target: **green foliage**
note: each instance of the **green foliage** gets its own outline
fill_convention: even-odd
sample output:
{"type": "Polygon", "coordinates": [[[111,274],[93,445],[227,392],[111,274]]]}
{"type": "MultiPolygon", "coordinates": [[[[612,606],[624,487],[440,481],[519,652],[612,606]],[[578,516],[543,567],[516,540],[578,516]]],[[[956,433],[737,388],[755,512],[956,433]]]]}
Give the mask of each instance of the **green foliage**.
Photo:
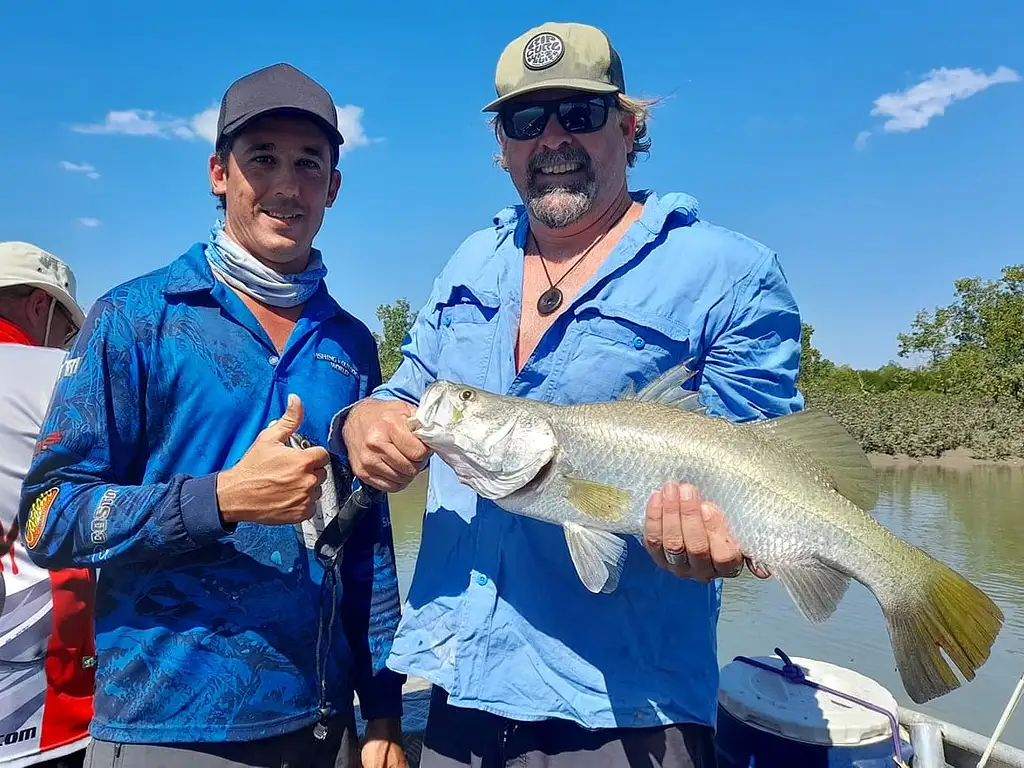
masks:
{"type": "Polygon", "coordinates": [[[912,368],[891,362],[876,370],[859,370],[827,360],[812,344],[813,326],[804,324],[799,385],[809,406],[822,408],[843,424],[867,451],[915,456],[938,455],[951,449],[966,448],[979,458],[1024,457],[1024,265],[1004,267],[1000,280],[988,281],[970,277],[955,281],[955,300],[950,305],[918,313],[908,333],[898,334],[900,357],[923,359],[921,366],[912,368]]]}
{"type": "Polygon", "coordinates": [[[908,333],[898,335],[901,357],[920,355],[926,359],[925,368],[931,373],[935,391],[1001,402],[1024,403],[1024,265],[1005,266],[998,280],[987,281],[974,277],[955,280],[955,301],[948,306],[918,313],[908,333]]]}
{"type": "Polygon", "coordinates": [[[835,367],[833,363],[822,356],[821,352],[813,346],[812,341],[814,330],[813,326],[807,323],[802,323],[801,334],[801,348],[800,367],[798,381],[816,381],[827,377],[835,367]]]}
{"type": "Polygon", "coordinates": [[[378,352],[383,380],[387,381],[394,375],[402,360],[401,347],[415,319],[415,314],[411,311],[409,303],[405,298],[401,298],[390,304],[379,305],[376,310],[376,315],[382,326],[382,333],[373,333],[378,346],[378,352]]]}

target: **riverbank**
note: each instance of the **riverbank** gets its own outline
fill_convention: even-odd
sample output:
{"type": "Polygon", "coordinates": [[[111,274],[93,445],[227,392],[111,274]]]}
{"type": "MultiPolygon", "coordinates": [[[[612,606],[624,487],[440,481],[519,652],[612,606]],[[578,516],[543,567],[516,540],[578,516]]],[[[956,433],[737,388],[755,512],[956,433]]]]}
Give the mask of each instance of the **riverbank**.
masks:
{"type": "Polygon", "coordinates": [[[937,456],[911,456],[904,454],[889,454],[877,452],[868,452],[868,458],[875,469],[894,468],[904,468],[920,466],[935,467],[952,470],[969,470],[976,467],[991,467],[1024,468],[1024,458],[1013,457],[994,459],[975,456],[970,449],[958,449],[944,452],[937,456]]]}
{"type": "Polygon", "coordinates": [[[879,393],[830,392],[815,385],[804,389],[806,406],[824,410],[841,424],[867,453],[883,464],[912,466],[923,463],[953,468],[962,468],[982,465],[1015,465],[1024,463],[1024,408],[1009,402],[974,402],[938,393],[899,391],[879,393]]]}

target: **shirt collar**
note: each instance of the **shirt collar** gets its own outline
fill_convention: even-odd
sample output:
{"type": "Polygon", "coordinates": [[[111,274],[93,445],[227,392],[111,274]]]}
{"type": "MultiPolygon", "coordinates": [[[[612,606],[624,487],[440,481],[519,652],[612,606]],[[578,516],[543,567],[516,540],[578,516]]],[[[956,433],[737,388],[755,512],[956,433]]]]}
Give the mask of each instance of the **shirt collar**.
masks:
{"type": "MultiPolygon", "coordinates": [[[[699,205],[695,198],[685,193],[673,192],[660,196],[652,190],[640,190],[629,193],[633,200],[644,204],[643,211],[638,222],[652,234],[659,234],[669,217],[675,214],[684,218],[684,224],[690,224],[697,220],[699,205]]],[[[528,224],[525,205],[518,204],[504,207],[494,215],[493,222],[500,236],[514,235],[517,245],[523,246],[528,224]]]]}
{"type": "Polygon", "coordinates": [[[179,295],[196,292],[210,292],[215,284],[215,279],[205,256],[205,243],[196,243],[187,251],[169,265],[163,290],[166,295],[179,295]]]}

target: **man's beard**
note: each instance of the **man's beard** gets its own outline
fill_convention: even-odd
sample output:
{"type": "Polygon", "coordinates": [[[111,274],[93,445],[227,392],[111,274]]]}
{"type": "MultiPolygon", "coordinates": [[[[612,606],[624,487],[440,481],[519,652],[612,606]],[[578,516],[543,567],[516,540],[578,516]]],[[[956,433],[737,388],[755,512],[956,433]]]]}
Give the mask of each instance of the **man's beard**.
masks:
{"type": "Polygon", "coordinates": [[[531,158],[527,167],[526,203],[533,216],[546,227],[554,229],[564,228],[576,222],[590,210],[596,199],[598,187],[589,155],[580,148],[567,148],[560,150],[539,152],[531,158]],[[567,163],[579,164],[583,179],[551,184],[540,184],[536,178],[540,168],[567,163]]]}

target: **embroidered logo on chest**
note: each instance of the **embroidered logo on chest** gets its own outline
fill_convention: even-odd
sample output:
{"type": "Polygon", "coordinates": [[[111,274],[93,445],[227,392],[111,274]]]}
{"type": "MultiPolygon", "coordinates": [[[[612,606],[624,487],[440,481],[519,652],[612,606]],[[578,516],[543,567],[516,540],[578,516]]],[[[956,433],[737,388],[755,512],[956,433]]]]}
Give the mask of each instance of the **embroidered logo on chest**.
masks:
{"type": "Polygon", "coordinates": [[[352,364],[335,356],[326,353],[316,352],[314,358],[321,361],[326,362],[335,370],[345,375],[353,377],[358,377],[358,372],[352,364]]]}

